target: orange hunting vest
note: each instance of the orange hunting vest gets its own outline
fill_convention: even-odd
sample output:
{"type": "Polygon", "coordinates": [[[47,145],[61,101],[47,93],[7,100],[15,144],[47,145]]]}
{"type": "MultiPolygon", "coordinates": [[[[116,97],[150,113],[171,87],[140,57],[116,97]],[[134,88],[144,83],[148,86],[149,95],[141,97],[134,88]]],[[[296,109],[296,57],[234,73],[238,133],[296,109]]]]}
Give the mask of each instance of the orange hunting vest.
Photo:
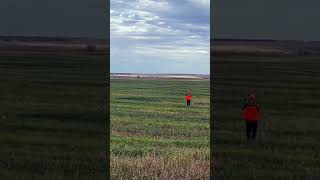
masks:
{"type": "Polygon", "coordinates": [[[243,119],[247,121],[258,121],[260,117],[260,113],[257,106],[248,106],[244,109],[243,114],[243,119]]]}

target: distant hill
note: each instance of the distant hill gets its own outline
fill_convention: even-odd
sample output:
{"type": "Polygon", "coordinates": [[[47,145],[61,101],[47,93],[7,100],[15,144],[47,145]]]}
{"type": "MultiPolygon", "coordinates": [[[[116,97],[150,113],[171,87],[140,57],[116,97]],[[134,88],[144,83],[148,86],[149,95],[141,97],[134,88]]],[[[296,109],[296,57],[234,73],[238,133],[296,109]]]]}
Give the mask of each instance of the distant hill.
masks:
{"type": "Polygon", "coordinates": [[[224,55],[245,55],[268,56],[276,56],[283,55],[283,56],[320,55],[320,41],[304,41],[286,40],[282,40],[250,39],[211,39],[211,51],[212,55],[217,55],[215,56],[224,55]]]}
{"type": "Polygon", "coordinates": [[[17,51],[21,50],[26,51],[59,51],[63,50],[80,51],[105,51],[109,52],[109,40],[107,39],[82,38],[76,37],[42,37],[34,36],[30,37],[20,36],[0,36],[0,50],[10,51],[11,50],[17,51]]]}

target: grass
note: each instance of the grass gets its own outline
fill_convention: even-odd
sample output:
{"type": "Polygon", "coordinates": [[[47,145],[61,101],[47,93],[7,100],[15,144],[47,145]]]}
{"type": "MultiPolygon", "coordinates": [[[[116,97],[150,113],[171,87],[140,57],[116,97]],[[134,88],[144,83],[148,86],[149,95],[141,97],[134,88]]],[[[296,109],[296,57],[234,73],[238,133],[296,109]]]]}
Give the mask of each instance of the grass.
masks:
{"type": "Polygon", "coordinates": [[[1,146],[0,153],[0,179],[33,179],[37,180],[48,179],[53,180],[76,179],[105,179],[107,174],[106,169],[109,162],[106,153],[107,121],[106,117],[107,107],[104,98],[106,94],[105,72],[106,54],[89,54],[85,52],[8,52],[0,51],[0,87],[1,91],[0,98],[0,142],[1,146]]]}
{"type": "Polygon", "coordinates": [[[267,179],[320,179],[320,158],[319,154],[320,144],[320,122],[318,118],[320,105],[320,70],[320,64],[319,57],[234,57],[215,57],[211,64],[213,68],[213,93],[212,118],[211,129],[213,133],[211,134],[212,142],[211,146],[213,161],[213,175],[214,179],[258,179],[262,180],[267,179]],[[258,101],[262,109],[262,117],[258,127],[258,136],[256,143],[247,143],[245,135],[245,124],[241,119],[241,104],[245,95],[252,89],[256,89],[258,101]]]}
{"type": "Polygon", "coordinates": [[[190,80],[164,80],[128,79],[112,79],[111,86],[111,179],[208,179],[210,174],[209,145],[209,126],[210,108],[209,81],[205,80],[192,81],[190,80]],[[187,89],[192,89],[193,93],[192,107],[186,107],[184,96],[187,89]]]}

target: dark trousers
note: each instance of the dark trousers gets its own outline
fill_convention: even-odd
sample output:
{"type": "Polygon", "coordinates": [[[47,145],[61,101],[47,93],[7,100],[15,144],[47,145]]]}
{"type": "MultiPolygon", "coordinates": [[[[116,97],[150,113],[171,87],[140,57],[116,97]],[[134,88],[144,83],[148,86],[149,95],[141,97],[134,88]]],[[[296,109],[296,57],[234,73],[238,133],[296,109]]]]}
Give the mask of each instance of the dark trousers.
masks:
{"type": "Polygon", "coordinates": [[[256,121],[246,121],[246,129],[247,139],[250,140],[250,139],[254,140],[256,138],[257,128],[258,122],[256,121]]]}
{"type": "Polygon", "coordinates": [[[191,100],[187,100],[187,106],[190,106],[191,104],[191,100]]]}

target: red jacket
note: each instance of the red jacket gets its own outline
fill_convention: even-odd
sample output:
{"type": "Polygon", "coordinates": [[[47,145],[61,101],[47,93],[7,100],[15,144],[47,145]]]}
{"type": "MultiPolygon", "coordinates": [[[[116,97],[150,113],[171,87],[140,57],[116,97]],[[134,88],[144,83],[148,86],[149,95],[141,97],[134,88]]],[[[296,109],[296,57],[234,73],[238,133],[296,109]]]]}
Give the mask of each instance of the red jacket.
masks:
{"type": "Polygon", "coordinates": [[[243,119],[247,121],[258,121],[260,118],[260,111],[258,106],[256,105],[249,105],[245,107],[243,111],[243,119]]]}
{"type": "Polygon", "coordinates": [[[186,98],[186,100],[191,100],[192,99],[192,95],[187,95],[186,98]]]}

